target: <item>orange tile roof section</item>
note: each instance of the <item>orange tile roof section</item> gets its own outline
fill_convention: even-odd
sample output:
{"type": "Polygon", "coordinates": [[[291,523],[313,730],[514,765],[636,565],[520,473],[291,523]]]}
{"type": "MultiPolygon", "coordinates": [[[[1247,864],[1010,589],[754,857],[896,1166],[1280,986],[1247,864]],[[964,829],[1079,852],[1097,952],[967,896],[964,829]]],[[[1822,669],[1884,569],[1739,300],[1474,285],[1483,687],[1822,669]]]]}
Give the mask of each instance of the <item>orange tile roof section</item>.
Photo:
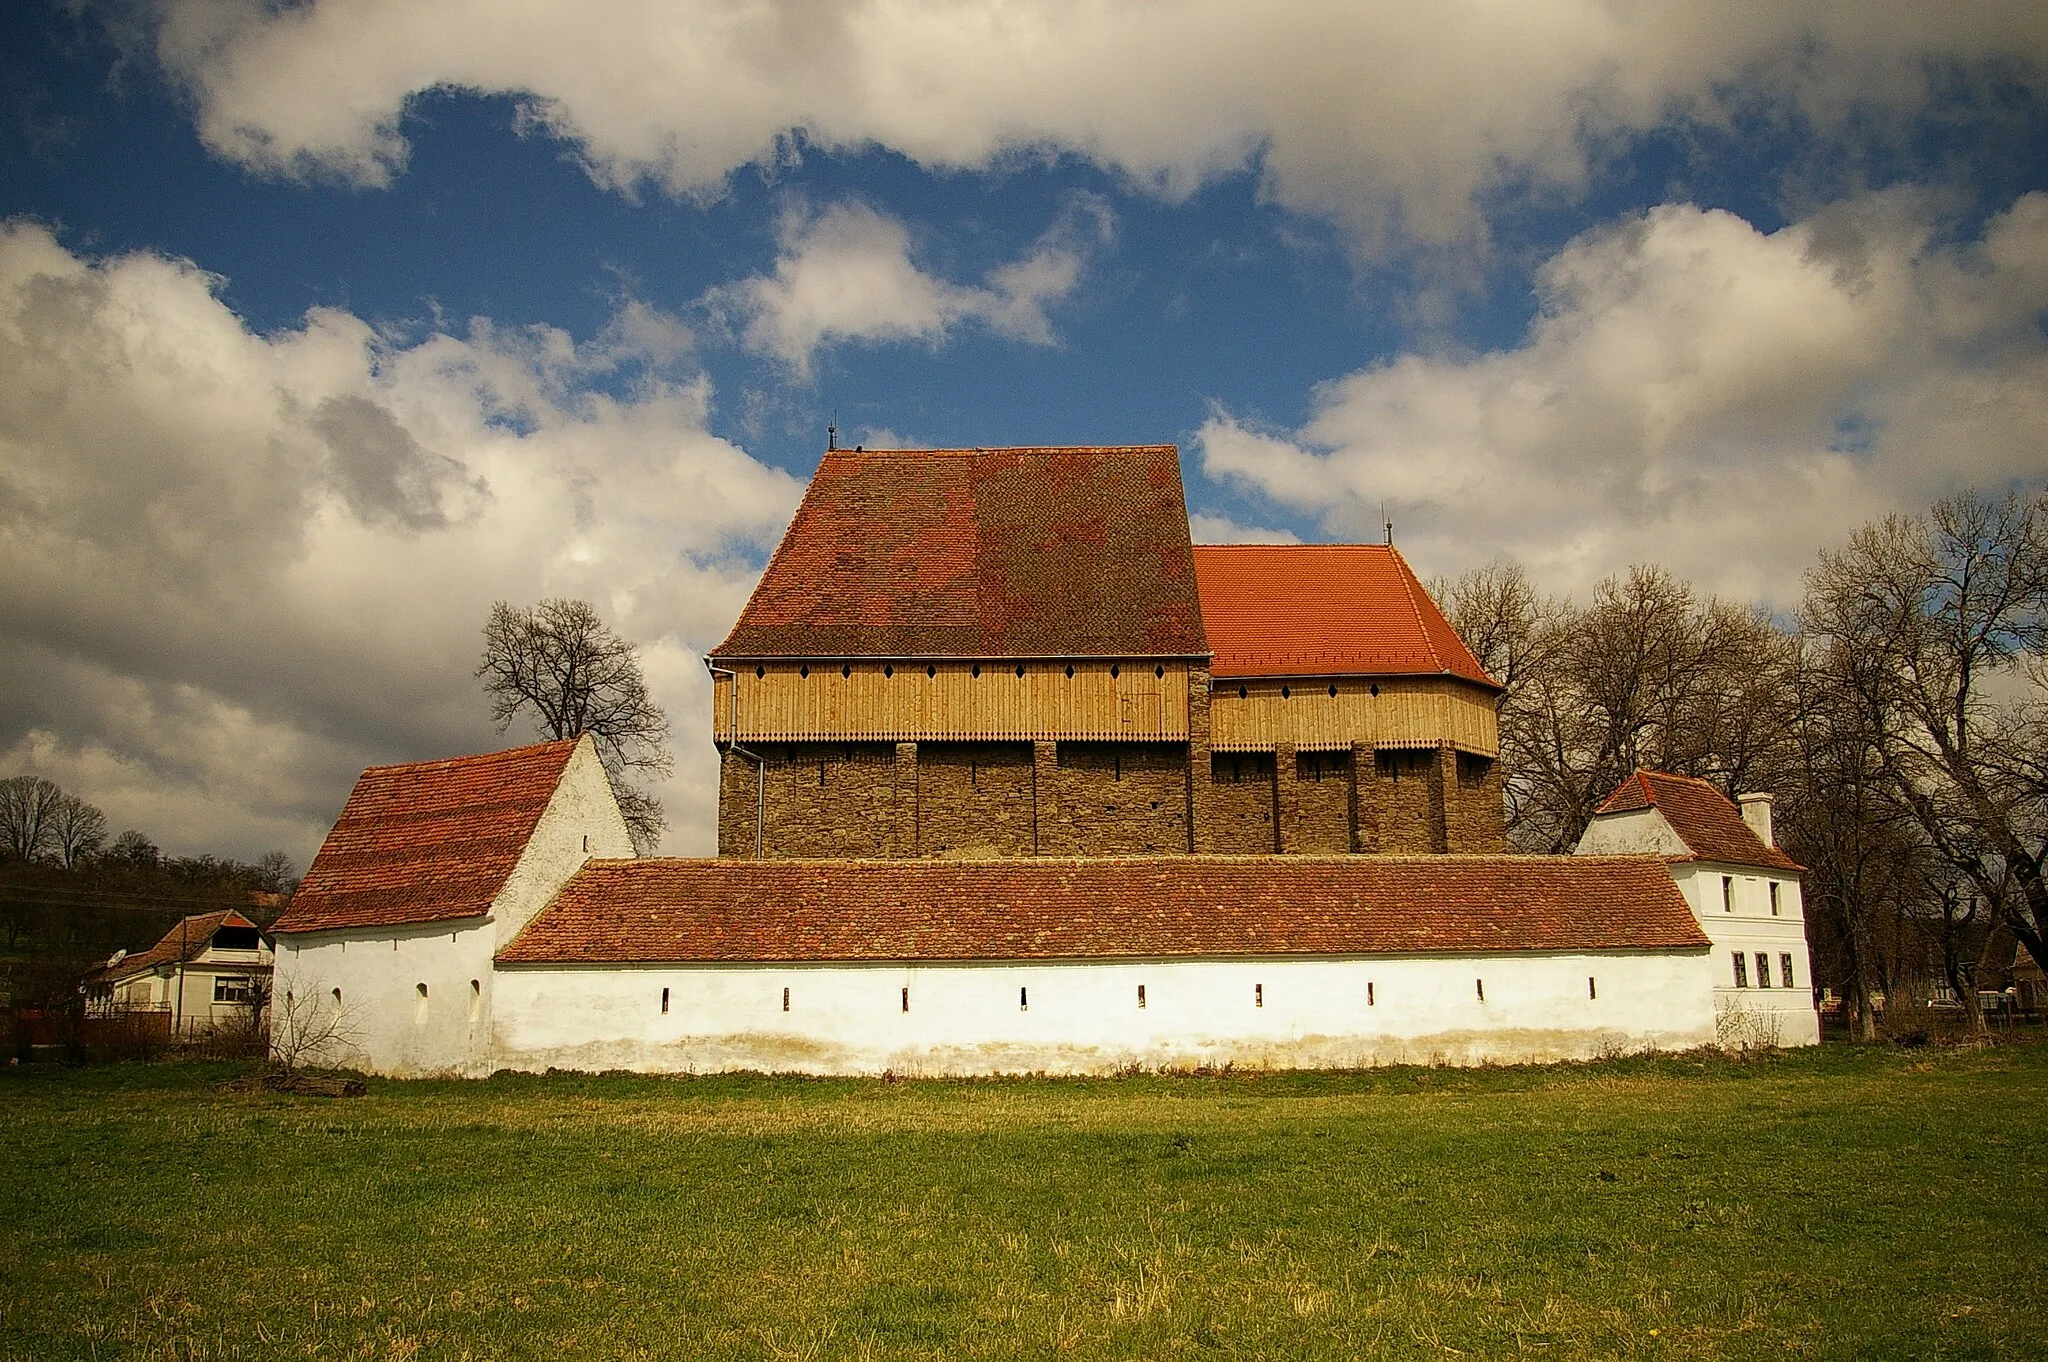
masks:
{"type": "Polygon", "coordinates": [[[1656,807],[1697,860],[1796,871],[1804,869],[1779,848],[1766,845],[1742,818],[1739,808],[1708,780],[1639,768],[1596,809],[1595,816],[1656,807]]]}
{"type": "Polygon", "coordinates": [[[890,656],[1205,656],[1208,652],[1196,590],[1177,449],[1165,446],[826,452],[792,523],[730,635],[712,654],[720,658],[890,656]]]}
{"type": "Polygon", "coordinates": [[[473,918],[487,914],[546,808],[577,743],[572,739],[481,755],[370,768],[363,773],[285,913],[272,926],[276,934],[473,918]]]}
{"type": "Polygon", "coordinates": [[[504,964],[1021,959],[1689,950],[1709,945],[1661,860],[1650,857],[1189,857],[983,861],[851,861],[653,860],[589,862],[496,958],[504,964]]]}
{"type": "Polygon", "coordinates": [[[1498,683],[1486,673],[1396,549],[1385,545],[1317,545],[1196,545],[1193,552],[1206,633],[1214,652],[1212,674],[1218,677],[1358,675],[1451,675],[1498,689],[1498,683]]]}
{"type": "Polygon", "coordinates": [[[148,950],[124,956],[118,963],[101,965],[88,973],[88,978],[110,978],[124,977],[152,969],[159,965],[191,960],[201,953],[217,931],[225,925],[261,930],[257,923],[235,910],[221,910],[202,914],[189,915],[173,926],[148,950]]]}

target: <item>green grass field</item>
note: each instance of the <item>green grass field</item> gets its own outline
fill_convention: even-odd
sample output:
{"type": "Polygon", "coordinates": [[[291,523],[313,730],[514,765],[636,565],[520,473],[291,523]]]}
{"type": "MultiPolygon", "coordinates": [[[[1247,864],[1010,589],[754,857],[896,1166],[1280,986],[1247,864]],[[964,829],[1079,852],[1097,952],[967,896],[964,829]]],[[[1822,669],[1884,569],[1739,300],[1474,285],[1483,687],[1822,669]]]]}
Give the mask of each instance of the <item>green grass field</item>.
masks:
{"type": "Polygon", "coordinates": [[[552,1358],[1217,1357],[2048,1358],[2041,1302],[2048,1223],[2048,1044],[1969,1051],[1827,1050],[1753,1060],[1673,1058],[1547,1069],[884,1084],[761,1078],[503,1077],[480,1083],[371,1083],[369,1097],[332,1101],[222,1090],[231,1066],[131,1066],[0,1075],[0,1354],[10,1358],[552,1358]]]}

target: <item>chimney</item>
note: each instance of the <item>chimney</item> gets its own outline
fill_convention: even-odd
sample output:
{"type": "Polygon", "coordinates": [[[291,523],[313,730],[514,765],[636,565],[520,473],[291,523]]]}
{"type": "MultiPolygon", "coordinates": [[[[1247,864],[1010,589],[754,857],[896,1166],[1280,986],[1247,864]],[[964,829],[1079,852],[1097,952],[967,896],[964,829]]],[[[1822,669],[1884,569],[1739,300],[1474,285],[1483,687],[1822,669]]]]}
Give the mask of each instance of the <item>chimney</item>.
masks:
{"type": "Polygon", "coordinates": [[[1773,797],[1769,792],[1742,793],[1738,798],[1742,819],[1767,847],[1775,847],[1772,812],[1773,797]]]}

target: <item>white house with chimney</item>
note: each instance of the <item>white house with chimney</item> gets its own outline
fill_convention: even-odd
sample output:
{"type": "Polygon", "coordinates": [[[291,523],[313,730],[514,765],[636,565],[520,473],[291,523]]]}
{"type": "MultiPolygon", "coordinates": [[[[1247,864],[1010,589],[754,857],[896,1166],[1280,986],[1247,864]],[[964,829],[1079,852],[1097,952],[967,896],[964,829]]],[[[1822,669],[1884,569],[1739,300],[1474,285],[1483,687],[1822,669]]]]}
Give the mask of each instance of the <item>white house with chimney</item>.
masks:
{"type": "Polygon", "coordinates": [[[1741,795],[1739,809],[1704,779],[1639,770],[1602,803],[1577,846],[1580,855],[1648,854],[1661,856],[1714,950],[1713,1004],[1719,1041],[1734,1046],[1817,1044],[1820,1040],[1801,890],[1801,867],[1775,845],[1771,795],[1759,793],[1741,795]]]}

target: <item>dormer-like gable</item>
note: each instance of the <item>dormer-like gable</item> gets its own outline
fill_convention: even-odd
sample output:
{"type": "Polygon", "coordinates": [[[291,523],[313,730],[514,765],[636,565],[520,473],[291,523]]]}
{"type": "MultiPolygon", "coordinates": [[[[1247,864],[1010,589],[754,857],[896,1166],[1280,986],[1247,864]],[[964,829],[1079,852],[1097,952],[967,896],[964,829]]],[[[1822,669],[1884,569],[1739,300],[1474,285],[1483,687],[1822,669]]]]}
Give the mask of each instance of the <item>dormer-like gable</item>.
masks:
{"type": "Polygon", "coordinates": [[[1665,855],[1668,859],[1703,861],[1797,874],[1802,868],[1779,848],[1765,843],[1744,819],[1736,804],[1709,782],[1695,777],[1638,769],[1599,806],[1577,848],[1581,854],[1647,852],[1665,855]]]}

